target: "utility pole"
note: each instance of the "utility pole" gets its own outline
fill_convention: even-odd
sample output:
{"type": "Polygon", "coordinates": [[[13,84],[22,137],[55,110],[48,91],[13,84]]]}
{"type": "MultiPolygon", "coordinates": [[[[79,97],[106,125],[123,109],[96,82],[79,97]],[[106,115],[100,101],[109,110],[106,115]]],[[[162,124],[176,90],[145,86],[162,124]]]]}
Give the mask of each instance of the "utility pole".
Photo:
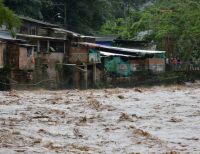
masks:
{"type": "Polygon", "coordinates": [[[64,25],[67,30],[67,2],[65,0],[64,5],[64,25]]]}
{"type": "Polygon", "coordinates": [[[54,3],[53,5],[55,6],[62,12],[64,16],[63,21],[64,19],[64,28],[68,29],[67,28],[67,2],[66,1],[63,3],[54,3]]]}

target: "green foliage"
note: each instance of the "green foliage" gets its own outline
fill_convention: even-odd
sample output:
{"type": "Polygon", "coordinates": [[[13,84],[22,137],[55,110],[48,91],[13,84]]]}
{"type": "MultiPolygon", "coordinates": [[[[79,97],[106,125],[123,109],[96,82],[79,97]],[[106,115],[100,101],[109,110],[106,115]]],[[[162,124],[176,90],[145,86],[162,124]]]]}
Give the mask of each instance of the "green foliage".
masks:
{"type": "Polygon", "coordinates": [[[157,0],[154,5],[150,7],[143,11],[132,10],[128,15],[123,18],[110,20],[108,21],[102,26],[101,31],[104,34],[108,34],[113,33],[118,35],[123,38],[127,38],[131,39],[135,37],[140,31],[153,30],[153,34],[147,38],[156,41],[158,45],[161,50],[167,50],[166,48],[167,44],[162,42],[168,39],[172,40],[173,51],[178,55],[187,58],[191,55],[199,55],[200,47],[200,16],[199,12],[200,8],[200,1],[196,0],[157,0]]]}
{"type": "Polygon", "coordinates": [[[21,0],[7,0],[3,3],[11,9],[15,11],[17,14],[27,16],[38,19],[62,25],[64,25],[65,11],[65,5],[63,4],[66,4],[66,14],[67,28],[74,31],[83,33],[88,34],[93,34],[100,29],[101,26],[110,15],[110,10],[111,4],[110,6],[107,0],[86,0],[82,1],[72,0],[21,0]],[[60,17],[59,19],[57,15],[56,14],[60,13],[60,17]]]}
{"type": "Polygon", "coordinates": [[[11,10],[15,11],[18,15],[22,15],[29,16],[35,18],[41,18],[42,14],[41,16],[41,7],[42,1],[40,0],[5,0],[4,2],[6,6],[8,6],[11,10]]]}
{"type": "MultiPolygon", "coordinates": [[[[200,49],[200,16],[199,12],[200,8],[200,0],[125,0],[50,0],[5,0],[4,4],[18,14],[38,19],[42,19],[49,22],[63,24],[65,15],[64,10],[64,4],[66,4],[66,14],[67,28],[70,30],[89,35],[94,35],[99,33],[104,34],[116,34],[122,38],[131,39],[135,38],[139,32],[144,31],[151,30],[153,33],[144,39],[153,40],[157,43],[160,50],[172,50],[178,55],[187,58],[191,55],[198,57],[200,49]],[[154,5],[149,6],[146,10],[141,9],[142,4],[155,1],[154,5]],[[171,49],[168,48],[167,40],[171,40],[171,49]],[[57,19],[56,13],[61,13],[62,18],[57,19]]],[[[12,14],[14,13],[4,6],[2,0],[0,0],[0,25],[6,23],[12,31],[12,27],[19,26],[20,21],[12,14]]]]}
{"type": "Polygon", "coordinates": [[[149,0],[92,0],[5,0],[4,2],[6,6],[15,11],[17,14],[27,16],[38,19],[58,24],[64,25],[64,20],[65,16],[64,5],[62,4],[66,4],[66,13],[67,29],[75,31],[81,33],[91,35],[97,34],[102,25],[107,21],[112,20],[116,18],[123,18],[137,6],[149,0]],[[61,18],[58,18],[57,13],[61,13],[61,18]]]}
{"type": "Polygon", "coordinates": [[[106,34],[114,34],[118,35],[123,38],[127,38],[129,39],[133,37],[135,35],[140,31],[145,28],[146,28],[145,22],[147,21],[143,20],[146,18],[145,14],[142,14],[145,16],[142,16],[141,12],[140,12],[135,11],[131,12],[130,16],[129,16],[125,18],[119,18],[112,20],[108,20],[101,28],[101,33],[106,34]]]}
{"type": "Polygon", "coordinates": [[[12,32],[10,33],[14,34],[14,29],[12,28],[16,27],[19,27],[20,25],[20,20],[15,16],[13,12],[6,7],[4,5],[2,0],[0,0],[0,26],[4,24],[8,26],[8,29],[12,32]]]}

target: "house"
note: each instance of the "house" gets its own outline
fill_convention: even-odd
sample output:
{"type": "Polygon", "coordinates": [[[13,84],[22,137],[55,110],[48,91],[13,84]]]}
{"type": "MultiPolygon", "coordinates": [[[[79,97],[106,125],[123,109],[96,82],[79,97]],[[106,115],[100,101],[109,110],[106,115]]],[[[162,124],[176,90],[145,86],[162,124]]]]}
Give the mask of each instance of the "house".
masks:
{"type": "Polygon", "coordinates": [[[146,41],[142,41],[130,40],[119,39],[115,39],[113,42],[113,45],[119,47],[125,48],[140,49],[148,49],[150,45],[150,43],[146,41]]]}
{"type": "Polygon", "coordinates": [[[2,40],[0,44],[0,52],[3,57],[3,61],[1,57],[0,66],[9,68],[9,82],[14,82],[14,85],[43,85],[48,88],[60,86],[67,88],[86,88],[95,85],[99,82],[105,82],[103,78],[106,73],[113,74],[117,77],[130,77],[137,71],[141,71],[145,69],[149,69],[156,73],[165,71],[164,62],[164,51],[155,51],[116,47],[111,46],[115,38],[110,38],[87,36],[63,29],[56,25],[33,19],[26,17],[20,17],[22,21],[22,25],[20,29],[16,30],[16,36],[14,39],[7,31],[5,25],[0,31],[0,40],[2,40]]]}
{"type": "Polygon", "coordinates": [[[1,90],[5,89],[9,89],[11,87],[10,84],[10,80],[16,81],[17,83],[17,74],[21,73],[23,77],[24,81],[25,80],[28,78],[27,74],[29,74],[28,72],[34,69],[34,64],[31,63],[33,54],[33,48],[32,46],[28,44],[23,44],[25,43],[24,40],[15,39],[7,37],[8,36],[2,35],[0,33],[0,69],[1,73],[0,74],[1,90]]]}
{"type": "Polygon", "coordinates": [[[102,45],[113,46],[114,42],[115,39],[116,41],[117,37],[113,35],[109,35],[111,36],[97,36],[93,37],[95,38],[95,43],[98,44],[102,45]]]}
{"type": "MultiPolygon", "coordinates": [[[[96,84],[97,80],[97,75],[96,75],[98,70],[97,68],[97,64],[101,63],[101,60],[99,52],[92,48],[94,47],[84,46],[78,43],[81,43],[79,42],[74,42],[71,47],[69,52],[68,67],[72,67],[75,68],[74,72],[75,74],[74,83],[80,83],[77,85],[82,85],[82,87],[88,87],[88,85],[92,85],[96,84]],[[73,64],[75,65],[70,65],[73,64]]],[[[65,66],[67,66],[66,64],[65,66]]]]}
{"type": "Polygon", "coordinates": [[[92,48],[101,54],[101,64],[103,69],[100,70],[104,73],[104,74],[110,78],[132,77],[133,75],[134,77],[137,72],[144,72],[145,70],[154,72],[155,73],[160,73],[165,71],[165,51],[157,51],[147,50],[131,49],[127,48],[113,47],[84,42],[81,42],[80,45],[92,48]]]}
{"type": "Polygon", "coordinates": [[[72,84],[71,80],[72,80],[76,88],[83,87],[88,87],[86,86],[94,81],[89,77],[91,73],[95,71],[95,60],[95,55],[94,51],[90,51],[89,49],[74,45],[74,43],[79,42],[88,42],[95,43],[95,39],[89,36],[85,36],[71,31],[60,28],[59,26],[29,18],[25,17],[20,17],[23,22],[22,28],[18,32],[16,38],[19,39],[23,39],[27,41],[27,43],[31,44],[35,46],[34,50],[34,54],[36,65],[35,69],[33,72],[33,78],[35,82],[47,79],[52,79],[56,82],[64,83],[64,85],[72,87],[68,84],[72,84]],[[62,67],[62,70],[56,70],[62,67]],[[71,69],[73,73],[69,72],[71,69]]]}
{"type": "Polygon", "coordinates": [[[16,30],[16,36],[14,39],[8,31],[6,26],[2,26],[0,30],[0,38],[5,44],[5,50],[4,59],[6,59],[5,66],[10,70],[9,74],[9,78],[16,83],[23,84],[38,82],[41,78],[36,75],[38,75],[37,71],[42,72],[41,70],[47,66],[49,64],[48,68],[49,70],[48,74],[46,74],[46,78],[49,77],[55,77],[55,68],[54,63],[62,62],[64,57],[65,49],[65,45],[66,41],[62,38],[49,37],[49,31],[43,28],[48,27],[59,27],[59,26],[44,22],[33,19],[26,17],[20,17],[22,24],[21,28],[16,30]],[[40,67],[41,62],[45,67],[40,67]]]}
{"type": "MultiPolygon", "coordinates": [[[[5,84],[5,79],[8,78],[12,80],[13,81],[20,82],[20,80],[22,81],[29,80],[31,72],[33,71],[35,66],[34,59],[34,55],[33,50],[34,52],[34,46],[30,44],[26,44],[26,41],[24,40],[17,39],[6,37],[8,36],[0,35],[0,41],[1,39],[0,48],[0,60],[2,72],[1,81],[4,81],[5,84]]],[[[6,81],[6,83],[11,83],[8,81],[6,81]]]]}
{"type": "Polygon", "coordinates": [[[43,21],[37,20],[29,17],[21,16],[17,16],[21,19],[22,23],[21,27],[17,30],[17,33],[23,34],[36,35],[43,35],[47,36],[48,35],[48,31],[43,28],[46,27],[59,28],[59,26],[54,24],[48,23],[43,21]]]}

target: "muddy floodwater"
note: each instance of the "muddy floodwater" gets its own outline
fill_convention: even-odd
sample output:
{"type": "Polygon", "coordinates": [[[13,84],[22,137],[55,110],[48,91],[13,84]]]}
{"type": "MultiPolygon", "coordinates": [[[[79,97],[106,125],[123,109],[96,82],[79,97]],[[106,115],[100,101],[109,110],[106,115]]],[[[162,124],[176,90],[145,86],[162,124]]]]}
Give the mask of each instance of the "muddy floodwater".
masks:
{"type": "Polygon", "coordinates": [[[0,92],[0,153],[5,154],[25,153],[28,154],[37,153],[46,154],[61,153],[94,154],[98,153],[107,154],[162,153],[166,154],[187,153],[200,153],[200,84],[188,84],[183,86],[173,85],[175,86],[163,86],[147,88],[117,89],[88,90],[84,91],[76,90],[49,91],[45,90],[0,92]]]}

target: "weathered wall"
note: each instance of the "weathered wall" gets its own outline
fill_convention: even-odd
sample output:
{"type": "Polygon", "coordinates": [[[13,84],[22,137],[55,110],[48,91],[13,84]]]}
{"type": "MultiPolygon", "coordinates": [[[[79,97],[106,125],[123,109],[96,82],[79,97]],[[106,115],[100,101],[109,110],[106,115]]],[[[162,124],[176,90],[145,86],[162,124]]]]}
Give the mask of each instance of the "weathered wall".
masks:
{"type": "Polygon", "coordinates": [[[27,54],[27,48],[24,47],[20,47],[18,53],[19,51],[19,69],[22,70],[26,70],[27,68],[28,59],[27,54]]]}
{"type": "Polygon", "coordinates": [[[20,47],[19,45],[15,44],[9,44],[7,47],[7,51],[9,56],[8,57],[10,67],[14,70],[21,70],[25,71],[29,70],[33,70],[34,68],[33,54],[30,53],[28,56],[28,52],[27,47],[20,47]]]}
{"type": "Polygon", "coordinates": [[[146,70],[144,69],[148,69],[148,60],[146,59],[134,59],[136,60],[131,60],[129,61],[131,65],[131,70],[132,72],[146,70]]]}
{"type": "Polygon", "coordinates": [[[89,56],[88,49],[89,48],[83,47],[71,47],[70,49],[69,58],[69,62],[72,63],[88,63],[89,56]]]}
{"type": "Polygon", "coordinates": [[[12,44],[8,44],[7,46],[7,50],[9,57],[8,55],[9,67],[10,67],[15,70],[19,70],[19,46],[17,45],[12,44]]]}
{"type": "Polygon", "coordinates": [[[130,63],[131,64],[131,68],[133,72],[136,71],[148,70],[148,69],[154,72],[155,73],[164,72],[165,70],[165,59],[163,58],[151,58],[147,59],[143,59],[131,60],[130,63]]]}
{"type": "Polygon", "coordinates": [[[150,58],[149,61],[149,69],[156,73],[163,72],[165,72],[165,59],[163,58],[150,58]]]}
{"type": "MultiPolygon", "coordinates": [[[[36,64],[37,66],[35,71],[39,71],[41,76],[43,76],[43,78],[50,79],[55,79],[57,76],[57,72],[58,72],[57,68],[59,67],[58,63],[62,63],[63,62],[64,54],[65,53],[56,53],[42,54],[44,53],[38,54],[36,53],[35,57],[36,61],[36,64]]],[[[39,78],[37,75],[36,78],[39,78]]]]}

